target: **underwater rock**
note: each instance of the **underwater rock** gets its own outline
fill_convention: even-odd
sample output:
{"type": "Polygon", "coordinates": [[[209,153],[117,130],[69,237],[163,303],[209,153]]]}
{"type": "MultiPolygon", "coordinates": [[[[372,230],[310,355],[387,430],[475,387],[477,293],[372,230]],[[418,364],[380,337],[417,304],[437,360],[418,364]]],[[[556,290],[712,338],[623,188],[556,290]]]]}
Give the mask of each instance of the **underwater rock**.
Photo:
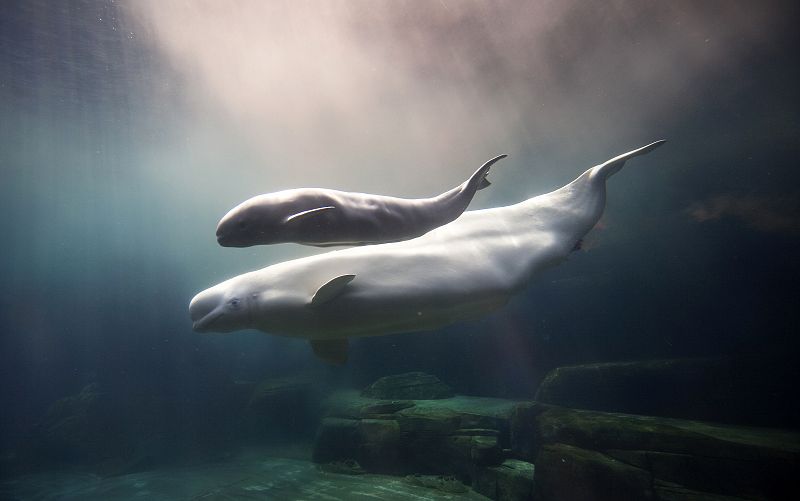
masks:
{"type": "Polygon", "coordinates": [[[516,402],[490,398],[457,396],[445,399],[429,400],[376,401],[360,395],[353,390],[333,393],[326,402],[326,416],[322,422],[314,450],[314,462],[325,462],[350,458],[357,461],[366,471],[410,474],[453,475],[469,483],[479,468],[501,464],[504,458],[503,448],[509,446],[509,419],[516,402]]]}
{"type": "Polygon", "coordinates": [[[369,405],[361,409],[361,413],[364,417],[381,416],[388,416],[398,411],[415,405],[414,402],[406,400],[395,400],[391,401],[384,401],[369,405]]]}
{"type": "MultiPolygon", "coordinates": [[[[598,484],[596,492],[603,492],[607,482],[616,485],[639,486],[638,473],[619,465],[640,470],[656,480],[676,485],[680,488],[716,495],[772,498],[792,487],[800,472],[800,434],[781,430],[744,427],[676,419],[571,409],[536,403],[526,403],[518,406],[512,419],[512,449],[515,456],[535,463],[537,470],[537,492],[543,495],[552,491],[549,482],[559,486],[561,482],[578,483],[585,477],[598,484]],[[567,471],[560,465],[547,463],[561,460],[558,453],[573,459],[574,469],[567,471]],[[608,478],[621,475],[621,480],[613,481],[608,478]],[[532,421],[525,424],[525,416],[532,421]],[[566,480],[570,475],[576,476],[571,480],[566,480]]],[[[616,499],[625,498],[618,493],[616,499]]],[[[651,491],[647,496],[657,495],[651,491]]]]}
{"type": "Polygon", "coordinates": [[[349,475],[361,475],[367,472],[358,464],[358,462],[352,459],[348,459],[346,460],[334,461],[317,465],[319,470],[329,473],[349,475]]]}
{"type": "Polygon", "coordinates": [[[574,408],[701,420],[747,425],[787,427],[797,422],[800,415],[796,405],[792,408],[794,389],[790,382],[800,379],[800,369],[795,361],[775,358],[742,357],[738,358],[721,357],[711,358],[676,359],[587,364],[555,368],[547,375],[540,386],[535,401],[574,408]]]}
{"type": "Polygon", "coordinates": [[[505,461],[499,466],[488,469],[496,473],[497,483],[497,493],[495,499],[499,501],[512,501],[532,499],[535,479],[534,478],[534,465],[530,463],[517,460],[510,459],[505,461]]]}
{"type": "Polygon", "coordinates": [[[294,376],[265,379],[254,386],[248,402],[245,414],[253,434],[257,436],[268,435],[272,436],[289,434],[294,435],[304,434],[313,429],[319,421],[321,411],[319,403],[321,399],[319,394],[321,390],[315,383],[316,379],[307,373],[294,376]]]}
{"type": "Polygon", "coordinates": [[[190,460],[194,461],[226,454],[242,438],[252,443],[243,422],[242,412],[246,407],[252,388],[250,384],[231,383],[227,377],[211,378],[195,385],[203,390],[192,389],[182,398],[174,398],[174,388],[164,392],[158,383],[138,389],[123,385],[117,386],[107,383],[87,385],[77,394],[64,397],[54,402],[40,420],[27,431],[15,448],[15,470],[30,471],[62,465],[79,466],[102,476],[126,474],[190,460]]]}
{"type": "Polygon", "coordinates": [[[534,402],[522,402],[514,406],[509,421],[509,426],[510,444],[513,457],[529,461],[533,461],[538,453],[537,433],[538,415],[551,406],[541,404],[534,402]]]}
{"type": "Polygon", "coordinates": [[[402,470],[400,454],[400,426],[396,420],[382,419],[362,419],[359,424],[359,434],[358,438],[359,448],[357,454],[357,458],[361,464],[368,465],[369,471],[380,473],[394,473],[402,470]]]}
{"type": "Polygon", "coordinates": [[[405,476],[404,481],[412,485],[420,486],[438,490],[444,492],[456,494],[466,493],[469,489],[456,478],[451,476],[431,475],[423,475],[415,474],[405,476]]]}
{"type": "Polygon", "coordinates": [[[353,419],[333,417],[327,417],[322,420],[313,449],[312,460],[317,463],[328,463],[338,461],[355,461],[369,472],[394,473],[401,471],[400,444],[401,435],[398,422],[393,420],[362,419],[353,419]]]}
{"type": "Polygon", "coordinates": [[[567,499],[601,501],[614,501],[626,499],[648,500],[654,498],[650,474],[645,470],[628,465],[598,452],[563,444],[549,444],[542,447],[536,462],[535,498],[540,501],[567,499]]]}
{"type": "Polygon", "coordinates": [[[362,395],[366,397],[381,399],[404,399],[408,400],[441,399],[449,398],[455,395],[452,389],[441,381],[435,376],[422,372],[410,372],[401,374],[382,377],[363,390],[362,395]]]}
{"type": "Polygon", "coordinates": [[[34,428],[20,450],[20,460],[24,467],[52,463],[67,462],[81,464],[87,464],[101,460],[113,446],[109,438],[113,433],[108,424],[104,422],[101,402],[104,397],[96,383],[87,384],[78,394],[59,399],[50,406],[41,420],[34,428]]]}
{"type": "Polygon", "coordinates": [[[314,379],[309,375],[303,375],[274,378],[268,378],[256,384],[252,391],[248,405],[252,408],[272,405],[275,399],[280,399],[287,395],[294,395],[307,393],[313,385],[314,379]]]}
{"type": "Polygon", "coordinates": [[[472,489],[477,492],[497,501],[519,501],[532,499],[534,482],[534,464],[514,459],[506,459],[501,465],[481,468],[473,479],[472,489]]]}
{"type": "Polygon", "coordinates": [[[465,480],[471,479],[479,466],[498,464],[503,460],[502,450],[508,443],[508,421],[515,402],[499,399],[459,396],[450,399],[417,401],[415,406],[401,410],[397,414],[402,436],[402,454],[412,472],[454,475],[465,480]]]}
{"type": "Polygon", "coordinates": [[[353,459],[357,458],[359,439],[359,420],[334,417],[327,417],[322,420],[313,448],[312,459],[315,463],[328,463],[336,461],[353,459]]]}
{"type": "Polygon", "coordinates": [[[396,473],[401,471],[399,424],[395,421],[368,419],[364,420],[326,417],[322,420],[313,449],[312,458],[313,462],[322,463],[336,461],[353,461],[363,466],[364,471],[390,473],[396,473]]]}
{"type": "Polygon", "coordinates": [[[746,498],[732,496],[720,495],[688,489],[677,484],[654,479],[653,484],[653,490],[656,498],[660,501],[745,501],[746,498]]]}
{"type": "Polygon", "coordinates": [[[499,464],[503,461],[502,449],[496,436],[460,434],[457,432],[442,441],[442,449],[445,454],[446,460],[445,464],[453,473],[458,475],[462,478],[469,479],[473,477],[477,468],[483,466],[499,464]]]}

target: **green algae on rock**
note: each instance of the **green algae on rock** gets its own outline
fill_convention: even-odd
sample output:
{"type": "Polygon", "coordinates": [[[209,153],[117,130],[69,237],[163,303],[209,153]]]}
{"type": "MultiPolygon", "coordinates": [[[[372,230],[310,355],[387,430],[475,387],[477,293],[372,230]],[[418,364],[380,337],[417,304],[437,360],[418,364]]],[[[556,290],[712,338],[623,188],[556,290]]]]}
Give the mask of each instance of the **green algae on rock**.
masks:
{"type": "Polygon", "coordinates": [[[410,372],[406,373],[382,377],[366,388],[361,394],[366,397],[381,399],[410,399],[419,400],[451,398],[455,395],[452,389],[441,381],[435,376],[422,372],[410,372]]]}

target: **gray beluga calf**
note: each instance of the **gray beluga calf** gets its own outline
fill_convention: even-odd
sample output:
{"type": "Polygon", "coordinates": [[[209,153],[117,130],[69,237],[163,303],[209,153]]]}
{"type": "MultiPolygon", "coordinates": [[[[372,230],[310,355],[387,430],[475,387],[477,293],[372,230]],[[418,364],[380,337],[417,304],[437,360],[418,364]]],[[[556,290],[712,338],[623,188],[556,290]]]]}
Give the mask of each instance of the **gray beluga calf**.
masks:
{"type": "Polygon", "coordinates": [[[294,189],[255,196],[238,205],[226,214],[217,225],[216,233],[219,244],[226,247],[238,247],[291,242],[316,246],[353,245],[371,244],[400,241],[418,237],[435,228],[451,222],[463,213],[477,192],[490,184],[486,178],[491,166],[507,155],[500,155],[484,163],[465,183],[435,197],[420,199],[409,199],[317,188],[294,189]]]}
{"type": "Polygon", "coordinates": [[[523,289],[539,272],[564,260],[601,217],[605,204],[607,178],[618,171],[627,160],[651,151],[665,142],[657,141],[591,168],[563,188],[510,206],[467,212],[457,220],[413,240],[339,250],[280,263],[232,278],[198,294],[191,300],[190,313],[194,330],[201,332],[225,332],[253,328],[272,334],[308,338],[317,356],[329,362],[342,363],[346,362],[348,338],[425,330],[480,316],[504,305],[512,295],[523,289]]]}

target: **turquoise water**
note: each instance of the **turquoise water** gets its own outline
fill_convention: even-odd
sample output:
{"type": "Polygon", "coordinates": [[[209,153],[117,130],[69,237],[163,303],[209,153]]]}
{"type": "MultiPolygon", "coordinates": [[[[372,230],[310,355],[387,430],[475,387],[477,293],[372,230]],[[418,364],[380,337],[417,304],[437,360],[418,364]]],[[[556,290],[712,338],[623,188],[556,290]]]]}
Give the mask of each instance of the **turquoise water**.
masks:
{"type": "MultiPolygon", "coordinates": [[[[238,468],[242,447],[266,448],[247,468],[271,457],[312,460],[323,418],[338,418],[324,402],[342,390],[363,389],[381,377],[416,371],[435,375],[456,394],[637,414],[789,430],[798,428],[796,377],[800,219],[797,166],[800,120],[795,4],[780,1],[643,4],[639,2],[348,3],[226,1],[210,3],[85,1],[9,1],[0,8],[0,254],[0,452],[4,497],[58,499],[67,491],[129,474],[169,478],[217,464],[222,472],[238,468]],[[247,330],[226,334],[193,333],[187,305],[196,293],[232,276],[330,250],[289,244],[224,249],[215,242],[215,225],[227,211],[250,196],[292,188],[313,187],[414,198],[435,196],[461,183],[490,157],[507,154],[490,172],[491,186],[476,193],[469,210],[509,205],[563,186],[593,165],[662,137],[668,144],[630,163],[609,182],[605,215],[566,262],[543,273],[497,312],[434,330],[354,339],[345,366],[332,366],[317,359],[306,341],[247,330]],[[553,369],[576,365],[584,367],[547,387],[540,387],[553,369]],[[30,478],[50,491],[36,494],[22,485],[30,478]],[[635,366],[588,366],[633,361],[635,366]],[[695,360],[653,365],[652,360],[695,360]]],[[[454,466],[426,469],[403,447],[390,468],[362,466],[371,474],[456,476],[476,491],[500,492],[454,466]]],[[[456,430],[491,429],[503,456],[485,460],[494,468],[504,459],[536,462],[517,449],[510,412],[494,423],[447,428],[447,436],[487,437],[456,430]]],[[[388,413],[402,428],[420,420],[397,408],[388,413]]],[[[756,487],[735,486],[724,495],[758,496],[756,487]]],[[[796,449],[779,452],[766,447],[789,465],[796,464],[796,449]]],[[[671,482],[718,494],[712,487],[683,482],[679,474],[671,482]]]]}

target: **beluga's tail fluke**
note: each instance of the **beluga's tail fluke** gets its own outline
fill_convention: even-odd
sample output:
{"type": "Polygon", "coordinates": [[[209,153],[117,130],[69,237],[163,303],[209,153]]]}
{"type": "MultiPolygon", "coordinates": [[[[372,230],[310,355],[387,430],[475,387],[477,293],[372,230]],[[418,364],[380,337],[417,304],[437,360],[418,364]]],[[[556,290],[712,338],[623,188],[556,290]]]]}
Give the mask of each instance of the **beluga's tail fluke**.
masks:
{"type": "Polygon", "coordinates": [[[469,178],[465,184],[465,188],[470,189],[474,192],[475,191],[481,190],[491,185],[487,178],[491,166],[500,160],[507,157],[507,154],[501,154],[487,161],[469,178]]]}
{"type": "Polygon", "coordinates": [[[619,171],[624,165],[626,161],[634,157],[646,154],[652,151],[665,143],[667,140],[659,140],[644,146],[620,155],[609,160],[598,166],[594,167],[592,174],[593,178],[599,178],[604,180],[619,171]]]}

